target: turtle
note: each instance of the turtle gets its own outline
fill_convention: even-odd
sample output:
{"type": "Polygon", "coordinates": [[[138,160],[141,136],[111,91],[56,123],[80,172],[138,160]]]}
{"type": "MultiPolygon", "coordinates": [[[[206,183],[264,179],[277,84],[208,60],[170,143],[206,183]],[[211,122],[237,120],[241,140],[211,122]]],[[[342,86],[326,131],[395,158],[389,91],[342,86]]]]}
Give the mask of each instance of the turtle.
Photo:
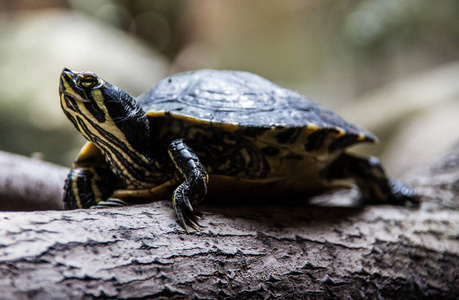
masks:
{"type": "Polygon", "coordinates": [[[296,92],[279,86],[257,75],[241,71],[215,70],[199,70],[176,74],[163,79],[136,98],[89,71],[79,72],[64,67],[60,77],[59,91],[61,108],[69,120],[87,140],[77,157],[65,181],[63,201],[66,209],[107,207],[141,203],[157,198],[171,197],[179,225],[188,231],[188,227],[199,229],[199,217],[194,208],[208,195],[215,198],[229,196],[235,199],[246,199],[300,196],[308,197],[336,187],[342,180],[353,180],[360,191],[359,201],[364,204],[388,204],[414,206],[418,204],[418,196],[413,189],[397,179],[389,179],[377,158],[355,156],[346,152],[348,147],[361,142],[375,143],[377,139],[373,134],[341,117],[312,100],[296,92]]]}

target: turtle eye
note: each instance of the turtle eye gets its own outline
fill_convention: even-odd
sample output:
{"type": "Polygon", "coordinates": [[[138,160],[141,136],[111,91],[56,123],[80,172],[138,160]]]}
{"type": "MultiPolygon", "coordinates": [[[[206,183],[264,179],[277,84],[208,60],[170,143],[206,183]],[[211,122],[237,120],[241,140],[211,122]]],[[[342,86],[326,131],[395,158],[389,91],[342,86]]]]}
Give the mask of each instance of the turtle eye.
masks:
{"type": "Polygon", "coordinates": [[[79,78],[78,84],[80,87],[89,89],[94,87],[99,84],[99,78],[93,75],[87,74],[79,78]]]}

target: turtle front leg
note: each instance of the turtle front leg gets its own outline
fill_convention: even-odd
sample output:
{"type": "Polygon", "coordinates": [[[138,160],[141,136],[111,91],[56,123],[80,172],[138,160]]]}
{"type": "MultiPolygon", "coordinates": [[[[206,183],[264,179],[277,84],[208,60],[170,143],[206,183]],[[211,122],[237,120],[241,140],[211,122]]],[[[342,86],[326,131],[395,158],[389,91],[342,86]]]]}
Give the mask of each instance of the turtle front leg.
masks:
{"type": "Polygon", "coordinates": [[[373,204],[385,204],[404,205],[413,207],[417,207],[419,203],[418,197],[413,189],[409,187],[399,180],[393,179],[389,181],[378,159],[374,157],[365,158],[361,158],[346,154],[342,154],[321,172],[321,176],[327,180],[351,178],[355,180],[361,194],[361,198],[364,203],[373,204]]]}
{"type": "Polygon", "coordinates": [[[115,206],[126,205],[123,201],[115,199],[108,199],[113,192],[115,187],[116,180],[115,176],[107,166],[106,168],[99,166],[77,166],[72,168],[65,181],[64,192],[64,201],[65,209],[70,209],[115,206]]]}
{"type": "Polygon", "coordinates": [[[193,207],[203,200],[207,192],[208,175],[199,159],[192,149],[185,143],[183,139],[178,139],[171,142],[169,146],[168,152],[174,164],[177,169],[179,178],[182,182],[175,190],[173,194],[173,206],[176,212],[180,224],[184,229],[188,231],[187,226],[188,225],[195,229],[199,229],[198,218],[194,213],[193,207]]]}

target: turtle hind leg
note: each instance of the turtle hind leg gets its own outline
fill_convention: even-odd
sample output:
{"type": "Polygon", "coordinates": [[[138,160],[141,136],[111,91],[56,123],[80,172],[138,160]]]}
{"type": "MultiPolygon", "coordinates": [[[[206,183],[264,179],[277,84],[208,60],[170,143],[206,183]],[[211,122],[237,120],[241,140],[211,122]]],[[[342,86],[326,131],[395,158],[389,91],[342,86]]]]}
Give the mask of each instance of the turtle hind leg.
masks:
{"type": "Polygon", "coordinates": [[[321,176],[326,180],[343,179],[354,179],[361,193],[361,199],[364,203],[371,204],[386,204],[403,205],[411,207],[416,207],[420,204],[418,197],[412,188],[409,187],[399,180],[393,179],[389,181],[378,159],[374,157],[365,158],[361,158],[346,154],[342,154],[321,172],[321,176]]]}
{"type": "Polygon", "coordinates": [[[203,200],[207,192],[207,188],[208,176],[206,171],[194,151],[185,143],[183,139],[178,139],[171,142],[169,146],[168,152],[177,170],[177,174],[182,182],[175,190],[173,193],[173,206],[176,212],[180,225],[188,232],[187,225],[195,229],[199,229],[198,220],[200,218],[195,215],[193,207],[203,200]]]}

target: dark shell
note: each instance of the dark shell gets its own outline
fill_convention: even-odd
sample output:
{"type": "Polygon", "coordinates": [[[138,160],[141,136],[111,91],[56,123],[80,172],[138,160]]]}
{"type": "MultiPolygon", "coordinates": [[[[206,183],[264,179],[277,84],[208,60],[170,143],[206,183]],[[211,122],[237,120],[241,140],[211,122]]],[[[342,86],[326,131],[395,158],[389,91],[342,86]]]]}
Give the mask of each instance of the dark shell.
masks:
{"type": "Polygon", "coordinates": [[[318,144],[324,134],[332,131],[344,133],[336,136],[343,141],[342,145],[337,141],[336,148],[343,148],[359,141],[372,141],[376,139],[371,133],[347,121],[313,101],[293,91],[280,87],[257,75],[245,72],[237,71],[201,70],[177,74],[163,80],[136,98],[147,113],[165,113],[169,115],[217,125],[226,124],[234,124],[242,134],[255,137],[270,129],[279,131],[275,136],[278,143],[287,142],[298,132],[307,128],[311,131],[317,131],[316,136],[308,135],[318,144]]]}

